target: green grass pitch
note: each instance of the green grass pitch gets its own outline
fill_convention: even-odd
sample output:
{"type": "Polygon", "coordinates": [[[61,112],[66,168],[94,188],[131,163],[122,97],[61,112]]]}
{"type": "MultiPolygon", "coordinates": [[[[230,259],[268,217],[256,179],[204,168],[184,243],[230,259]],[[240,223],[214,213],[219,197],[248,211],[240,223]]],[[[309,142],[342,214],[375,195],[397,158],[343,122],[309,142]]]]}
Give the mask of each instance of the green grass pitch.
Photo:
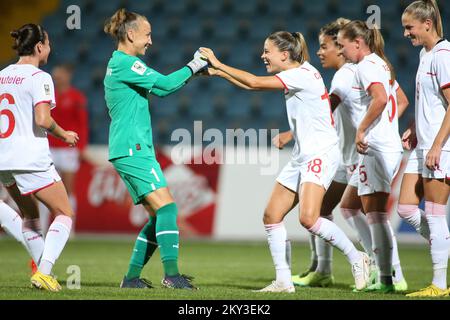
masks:
{"type": "MultiPolygon", "coordinates": [[[[364,300],[387,300],[410,299],[401,294],[391,294],[387,295],[363,293],[353,293],[349,288],[353,280],[349,265],[341,253],[335,250],[333,267],[336,284],[333,288],[297,288],[296,294],[277,294],[255,293],[250,290],[267,286],[274,277],[274,270],[267,244],[263,242],[230,242],[182,241],[180,251],[180,272],[195,276],[194,283],[201,289],[197,291],[173,290],[161,288],[162,268],[157,251],[144,270],[143,276],[153,282],[155,288],[143,290],[129,289],[120,289],[119,284],[126,270],[134,240],[129,237],[123,240],[98,240],[78,238],[69,242],[53,270],[64,289],[58,293],[50,293],[30,288],[28,263],[29,259],[24,249],[17,243],[6,238],[0,240],[0,300],[17,299],[108,299],[203,300],[227,299],[232,300],[306,299],[311,300],[321,299],[364,300]],[[79,265],[81,272],[81,288],[77,290],[69,290],[66,286],[66,280],[71,276],[67,272],[67,268],[72,265],[79,265]]],[[[428,285],[431,280],[431,260],[426,244],[418,246],[400,245],[400,255],[405,276],[412,291],[428,285]]],[[[305,269],[309,264],[309,250],[306,243],[293,243],[293,273],[305,269]]]]}

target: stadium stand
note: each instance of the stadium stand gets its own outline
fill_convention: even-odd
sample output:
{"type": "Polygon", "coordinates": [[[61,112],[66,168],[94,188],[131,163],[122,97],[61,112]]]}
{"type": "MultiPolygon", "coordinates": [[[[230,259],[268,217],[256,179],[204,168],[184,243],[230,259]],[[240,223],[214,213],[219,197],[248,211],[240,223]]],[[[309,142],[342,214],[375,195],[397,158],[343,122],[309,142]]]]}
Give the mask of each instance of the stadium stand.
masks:
{"type": "MultiPolygon", "coordinates": [[[[403,38],[400,16],[403,9],[410,1],[372,0],[359,1],[343,0],[308,1],[302,0],[221,0],[209,1],[191,0],[149,1],[127,0],[109,0],[105,2],[89,0],[63,0],[59,1],[42,1],[46,6],[38,6],[42,10],[26,16],[35,21],[41,18],[43,26],[49,31],[53,50],[48,65],[43,69],[49,70],[56,64],[62,62],[73,62],[76,66],[74,83],[89,96],[90,134],[92,144],[107,144],[109,120],[103,97],[102,81],[107,62],[114,48],[114,44],[102,31],[104,21],[117,9],[122,6],[147,16],[152,24],[153,45],[144,59],[150,66],[164,73],[172,72],[185,64],[199,46],[210,46],[223,61],[261,75],[265,75],[265,69],[260,59],[264,39],[271,32],[282,29],[303,32],[308,42],[312,62],[321,72],[328,87],[334,72],[321,69],[315,53],[318,48],[317,34],[322,25],[341,16],[363,19],[368,16],[366,9],[369,4],[379,5],[382,12],[381,30],[387,41],[386,53],[396,68],[399,81],[412,103],[405,116],[399,123],[402,131],[413,116],[414,82],[419,49],[412,48],[407,39],[403,38]],[[81,13],[81,30],[69,30],[64,26],[68,15],[65,9],[72,4],[80,5],[81,13]]],[[[232,86],[221,79],[193,79],[182,91],[165,98],[151,98],[151,105],[155,144],[171,144],[169,131],[180,126],[193,131],[192,120],[204,120],[207,126],[215,126],[223,130],[229,126],[239,125],[243,128],[277,128],[284,130],[288,128],[287,120],[280,92],[267,92],[258,98],[250,93],[232,86]]],[[[450,1],[440,1],[444,21],[448,21],[450,13],[450,1]]],[[[0,64],[5,65],[11,62],[11,56],[1,56],[0,64]]],[[[12,7],[15,3],[8,3],[10,12],[20,10],[12,7]]],[[[14,20],[16,26],[23,20],[23,16],[14,20]]],[[[2,35],[8,34],[3,26],[2,35]]]]}

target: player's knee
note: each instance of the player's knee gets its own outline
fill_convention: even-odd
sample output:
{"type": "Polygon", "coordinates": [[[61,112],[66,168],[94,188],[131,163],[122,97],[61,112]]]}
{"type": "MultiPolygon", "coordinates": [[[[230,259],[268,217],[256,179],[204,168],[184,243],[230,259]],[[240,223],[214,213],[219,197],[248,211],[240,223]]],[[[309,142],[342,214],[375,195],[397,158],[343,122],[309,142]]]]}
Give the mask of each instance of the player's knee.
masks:
{"type": "Polygon", "coordinates": [[[276,215],[272,213],[272,212],[267,209],[264,212],[263,221],[264,225],[272,224],[276,224],[281,222],[276,219],[276,215]]]}
{"type": "Polygon", "coordinates": [[[411,216],[415,213],[419,206],[415,205],[399,204],[397,209],[398,215],[402,218],[407,218],[411,216]]]}
{"type": "Polygon", "coordinates": [[[309,214],[306,212],[307,213],[302,213],[300,217],[300,223],[303,227],[307,229],[311,229],[314,225],[316,223],[317,219],[313,214],[309,214]]]}

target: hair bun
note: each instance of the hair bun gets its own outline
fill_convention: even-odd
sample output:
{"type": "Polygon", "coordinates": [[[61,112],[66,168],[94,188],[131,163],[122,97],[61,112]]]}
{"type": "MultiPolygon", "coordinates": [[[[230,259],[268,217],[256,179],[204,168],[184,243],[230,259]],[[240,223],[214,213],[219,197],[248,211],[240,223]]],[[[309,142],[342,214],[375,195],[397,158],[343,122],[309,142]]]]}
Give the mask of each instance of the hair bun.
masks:
{"type": "Polygon", "coordinates": [[[14,30],[10,32],[10,35],[14,38],[16,39],[19,38],[20,34],[18,30],[14,30]]]}

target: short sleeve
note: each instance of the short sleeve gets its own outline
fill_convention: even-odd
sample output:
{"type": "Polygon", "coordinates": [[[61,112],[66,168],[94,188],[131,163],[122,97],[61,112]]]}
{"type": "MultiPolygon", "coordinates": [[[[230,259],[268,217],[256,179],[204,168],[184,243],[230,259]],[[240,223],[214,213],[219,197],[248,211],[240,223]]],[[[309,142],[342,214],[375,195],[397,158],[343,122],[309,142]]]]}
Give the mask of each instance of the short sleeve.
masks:
{"type": "Polygon", "coordinates": [[[368,90],[372,85],[377,83],[382,84],[382,79],[380,79],[380,74],[378,68],[376,64],[370,61],[366,60],[365,60],[358,64],[358,66],[357,71],[360,84],[364,89],[367,93],[368,90]]]}
{"type": "Polygon", "coordinates": [[[330,91],[330,94],[333,94],[339,97],[340,101],[344,101],[350,92],[352,84],[352,80],[350,80],[354,78],[354,71],[346,67],[343,67],[339,70],[338,70],[332,80],[330,91]]]}
{"type": "Polygon", "coordinates": [[[51,77],[48,73],[44,72],[39,72],[32,76],[33,81],[32,82],[32,93],[31,91],[32,96],[33,106],[35,106],[41,103],[47,103],[50,105],[52,110],[56,105],[54,85],[51,77]]]}
{"type": "Polygon", "coordinates": [[[156,71],[149,67],[142,61],[138,58],[135,59],[131,58],[127,58],[126,63],[122,64],[121,76],[121,80],[126,83],[135,85],[135,86],[150,90],[153,86],[160,74],[156,71]]]}
{"type": "Polygon", "coordinates": [[[445,89],[450,88],[450,50],[448,49],[439,49],[435,54],[435,64],[434,62],[436,76],[439,86],[441,89],[445,89]]]}
{"type": "Polygon", "coordinates": [[[294,92],[304,90],[308,85],[308,75],[306,74],[307,70],[303,68],[294,68],[278,73],[276,76],[283,84],[286,90],[294,92]]]}

